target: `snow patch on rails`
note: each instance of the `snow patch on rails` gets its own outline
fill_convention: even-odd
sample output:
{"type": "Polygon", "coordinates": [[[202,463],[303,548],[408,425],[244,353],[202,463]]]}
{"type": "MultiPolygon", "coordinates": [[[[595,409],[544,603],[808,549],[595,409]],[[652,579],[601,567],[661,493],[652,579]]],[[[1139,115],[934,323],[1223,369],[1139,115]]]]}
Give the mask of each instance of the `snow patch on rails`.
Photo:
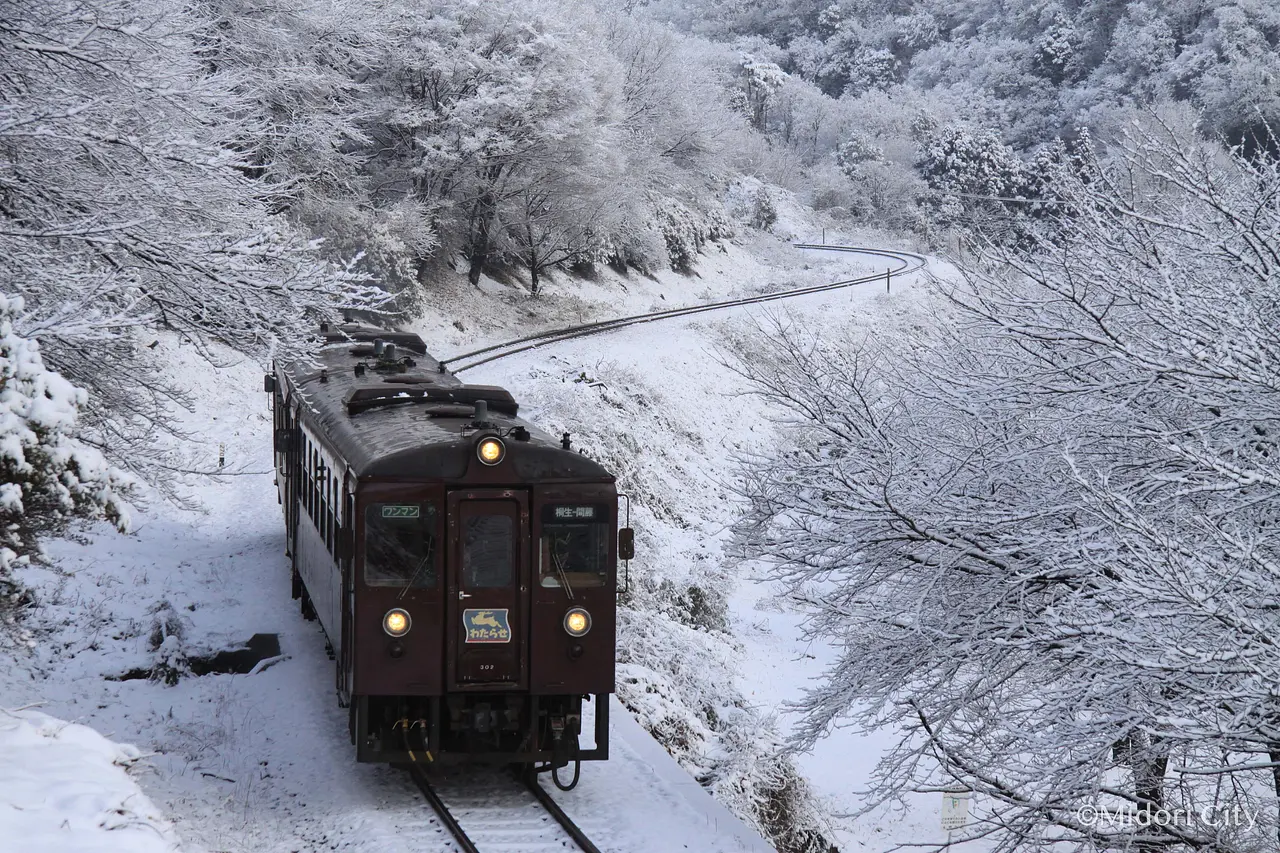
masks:
{"type": "Polygon", "coordinates": [[[460,853],[492,853],[497,850],[515,853],[534,853],[579,849],[587,853],[600,853],[599,848],[586,839],[585,835],[549,797],[536,797],[537,779],[524,781],[498,770],[482,773],[472,769],[466,777],[433,781],[422,768],[415,766],[409,771],[438,817],[449,830],[460,853]]]}
{"type": "Polygon", "coordinates": [[[503,358],[553,343],[607,332],[634,325],[735,307],[762,303],[884,281],[888,287],[893,275],[911,274],[925,267],[928,262],[925,256],[910,252],[862,247],[836,246],[816,244],[795,244],[795,248],[802,250],[830,251],[881,257],[898,263],[897,268],[889,267],[883,274],[879,272],[841,281],[690,307],[679,308],[619,318],[543,332],[454,356],[439,363],[442,370],[447,366],[454,374],[503,358]]]}

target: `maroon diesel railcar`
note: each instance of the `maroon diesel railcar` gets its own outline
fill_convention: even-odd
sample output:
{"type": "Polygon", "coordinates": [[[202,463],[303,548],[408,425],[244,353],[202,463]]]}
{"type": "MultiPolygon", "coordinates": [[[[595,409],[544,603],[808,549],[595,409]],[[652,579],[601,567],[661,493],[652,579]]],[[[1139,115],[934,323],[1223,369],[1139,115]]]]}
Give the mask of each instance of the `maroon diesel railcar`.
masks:
{"type": "Polygon", "coordinates": [[[614,691],[617,561],[631,558],[632,531],[620,528],[615,478],[598,463],[570,448],[569,434],[558,440],[517,417],[517,403],[504,388],[464,384],[429,355],[418,336],[348,323],[321,327],[326,343],[313,359],[274,366],[263,385],[272,396],[276,476],[293,570],[293,593],[306,617],[319,619],[336,663],[338,700],[350,708],[350,729],[359,762],[445,761],[462,758],[559,766],[608,756],[608,695],[614,691]],[[583,701],[594,701],[594,746],[579,750],[583,701]]]}

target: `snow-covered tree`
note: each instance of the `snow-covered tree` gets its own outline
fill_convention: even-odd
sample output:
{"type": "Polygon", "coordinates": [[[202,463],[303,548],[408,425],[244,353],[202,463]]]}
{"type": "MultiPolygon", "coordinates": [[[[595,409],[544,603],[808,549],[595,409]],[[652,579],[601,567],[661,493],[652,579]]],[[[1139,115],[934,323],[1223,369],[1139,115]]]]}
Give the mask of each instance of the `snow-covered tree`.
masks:
{"type": "MultiPolygon", "coordinates": [[[[374,142],[368,168],[378,189],[375,198],[408,200],[429,210],[444,246],[458,248],[467,259],[469,279],[475,284],[485,268],[528,258],[506,258],[502,241],[513,232],[528,240],[531,212],[546,214],[569,206],[547,203],[548,193],[571,191],[556,164],[586,161],[589,174],[599,173],[611,155],[612,101],[594,76],[595,68],[581,57],[590,53],[535,4],[515,2],[499,5],[471,0],[452,0],[427,6],[405,5],[389,22],[376,82],[380,108],[365,130],[374,142]]],[[[615,171],[598,177],[604,185],[617,176],[615,171]]]]}
{"type": "Polygon", "coordinates": [[[38,341],[44,362],[91,395],[81,437],[155,481],[162,479],[153,439],[166,426],[168,407],[183,400],[151,357],[144,329],[168,328],[202,349],[214,340],[257,355],[309,346],[313,321],[340,306],[365,307],[380,304],[383,296],[351,273],[326,262],[273,211],[287,203],[289,187],[254,182],[243,174],[254,167],[237,148],[246,136],[268,132],[254,120],[240,77],[208,68],[198,56],[211,23],[177,10],[145,10],[130,0],[107,0],[99,3],[10,0],[0,22],[0,237],[0,283],[24,299],[11,321],[18,335],[38,341]]]}
{"type": "Polygon", "coordinates": [[[419,264],[438,248],[431,205],[413,198],[380,195],[365,166],[376,159],[368,129],[381,108],[375,85],[381,63],[392,47],[385,44],[394,7],[362,2],[299,5],[280,1],[203,0],[196,6],[209,21],[199,48],[199,56],[207,68],[235,74],[244,94],[237,123],[243,132],[231,141],[247,163],[244,173],[267,184],[269,192],[288,194],[277,203],[291,221],[326,240],[321,250],[334,261],[359,257],[355,268],[370,272],[386,289],[401,293],[416,286],[419,264]]]}
{"type": "Polygon", "coordinates": [[[132,483],[128,477],[109,465],[101,453],[75,439],[80,413],[87,401],[87,393],[45,365],[37,342],[14,331],[14,318],[24,310],[22,297],[0,293],[0,586],[13,562],[32,550],[32,533],[58,524],[72,515],[106,517],[123,529],[129,524],[129,508],[123,496],[132,483]]]}
{"type": "Polygon", "coordinates": [[[758,59],[750,54],[744,54],[741,58],[740,63],[742,70],[742,84],[746,106],[753,127],[760,131],[765,129],[769,116],[769,111],[777,93],[785,85],[787,74],[775,63],[758,59]]]}
{"type": "Polygon", "coordinates": [[[744,363],[743,370],[792,423],[791,437],[775,458],[747,467],[742,490],[750,504],[739,531],[746,557],[764,560],[812,612],[811,633],[841,650],[826,682],[807,694],[801,744],[812,744],[838,720],[898,728],[903,739],[881,764],[874,784],[881,796],[960,785],[976,791],[982,818],[965,837],[989,836],[999,849],[1206,849],[1249,852],[1275,849],[1280,808],[1280,651],[1275,644],[1280,590],[1280,455],[1275,440],[1280,421],[1280,164],[1231,155],[1158,123],[1136,130],[1116,148],[1116,158],[1055,187],[1071,204],[1052,237],[1018,249],[996,248],[960,282],[935,281],[937,322],[909,334],[822,346],[791,326],[778,331],[776,348],[744,363]],[[1223,820],[1224,811],[1237,807],[1251,819],[1223,820]],[[1085,806],[1122,815],[1099,821],[1085,806]]]}

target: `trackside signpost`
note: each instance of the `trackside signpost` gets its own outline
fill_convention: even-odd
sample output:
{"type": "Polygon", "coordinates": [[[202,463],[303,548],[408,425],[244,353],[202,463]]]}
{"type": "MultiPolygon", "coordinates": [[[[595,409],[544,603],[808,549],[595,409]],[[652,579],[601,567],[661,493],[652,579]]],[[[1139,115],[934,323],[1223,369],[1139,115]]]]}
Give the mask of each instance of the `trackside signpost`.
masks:
{"type": "Polygon", "coordinates": [[[968,790],[942,791],[942,801],[940,814],[941,822],[941,829],[948,834],[947,846],[951,845],[951,834],[956,830],[963,829],[967,823],[972,792],[968,790]]]}

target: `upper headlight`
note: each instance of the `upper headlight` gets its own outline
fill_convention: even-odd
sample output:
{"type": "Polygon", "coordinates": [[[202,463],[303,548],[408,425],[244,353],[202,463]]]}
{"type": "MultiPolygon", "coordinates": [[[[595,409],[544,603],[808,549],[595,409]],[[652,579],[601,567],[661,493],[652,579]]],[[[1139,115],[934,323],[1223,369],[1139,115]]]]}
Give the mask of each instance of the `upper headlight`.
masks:
{"type": "Polygon", "coordinates": [[[382,621],[383,629],[389,636],[398,638],[407,634],[411,627],[411,619],[407,611],[396,607],[386,613],[382,621]]]}
{"type": "Polygon", "coordinates": [[[590,630],[592,622],[590,615],[585,609],[578,607],[569,609],[564,618],[564,627],[567,633],[574,637],[584,636],[590,630]]]}
{"type": "Polygon", "coordinates": [[[501,440],[495,437],[490,436],[482,440],[477,447],[477,456],[483,464],[492,466],[497,464],[505,457],[505,446],[501,440]]]}

